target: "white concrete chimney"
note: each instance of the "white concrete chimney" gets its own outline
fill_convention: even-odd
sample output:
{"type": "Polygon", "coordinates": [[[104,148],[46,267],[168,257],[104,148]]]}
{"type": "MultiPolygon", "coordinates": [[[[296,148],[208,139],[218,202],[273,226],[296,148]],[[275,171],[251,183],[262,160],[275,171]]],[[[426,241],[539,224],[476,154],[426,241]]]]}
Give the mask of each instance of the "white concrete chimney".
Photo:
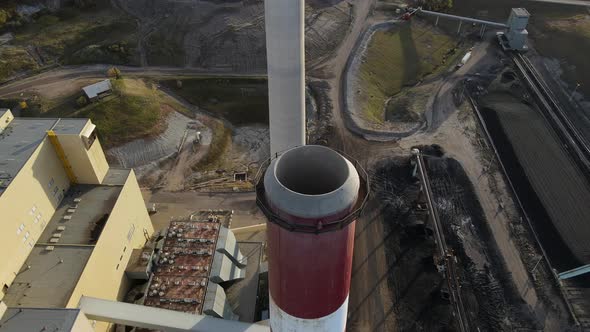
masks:
{"type": "Polygon", "coordinates": [[[305,131],[305,68],[304,37],[304,0],[265,0],[266,39],[269,103],[270,113],[270,134],[271,156],[274,157],[294,147],[305,145],[306,136],[305,131]]]}

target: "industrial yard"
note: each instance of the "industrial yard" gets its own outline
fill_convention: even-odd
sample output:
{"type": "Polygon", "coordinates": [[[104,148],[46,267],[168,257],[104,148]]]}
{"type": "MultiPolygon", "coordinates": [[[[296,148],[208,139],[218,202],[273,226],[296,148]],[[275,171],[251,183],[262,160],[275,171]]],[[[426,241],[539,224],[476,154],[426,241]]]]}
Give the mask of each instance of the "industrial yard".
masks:
{"type": "MultiPolygon", "coordinates": [[[[272,71],[265,27],[264,0],[206,1],[95,0],[75,2],[31,0],[1,5],[7,21],[0,20],[0,106],[25,119],[88,118],[94,123],[106,160],[112,167],[133,169],[153,227],[142,248],[125,253],[126,292],[119,302],[251,324],[269,319],[274,331],[288,328],[289,315],[305,321],[341,315],[346,331],[590,331],[590,261],[589,234],[590,164],[590,83],[585,49],[590,45],[590,5],[573,1],[455,1],[448,7],[438,1],[340,0],[306,0],[303,9],[305,48],[297,72],[305,71],[301,96],[277,82],[277,76],[294,74],[295,69],[272,71]],[[330,151],[341,153],[361,179],[347,214],[315,215],[328,205],[300,210],[299,189],[308,196],[335,194],[321,182],[342,175],[330,151]],[[305,152],[276,150],[277,127],[286,133],[302,125],[304,142],[312,146],[305,152]],[[289,126],[279,127],[273,117],[273,97],[285,111],[303,108],[303,120],[289,115],[289,126]],[[313,226],[290,219],[298,213],[321,221],[313,226]],[[272,173],[291,195],[272,190],[272,173]],[[306,292],[322,295],[323,302],[308,296],[299,303],[292,299],[306,292]],[[280,166],[281,160],[307,160],[295,167],[280,166]],[[349,282],[343,294],[330,291],[349,282]],[[109,86],[93,95],[88,92],[101,85],[109,86]],[[348,247],[339,245],[339,237],[348,239],[348,247]],[[305,176],[288,180],[296,170],[305,176]],[[330,287],[320,288],[328,275],[330,287]]],[[[10,285],[6,296],[12,307],[21,305],[11,298],[20,290],[10,285]]],[[[16,280],[26,279],[37,270],[20,262],[26,272],[16,280]]],[[[157,330],[139,324],[136,331],[157,330]]],[[[108,328],[125,328],[117,321],[108,328]]]]}

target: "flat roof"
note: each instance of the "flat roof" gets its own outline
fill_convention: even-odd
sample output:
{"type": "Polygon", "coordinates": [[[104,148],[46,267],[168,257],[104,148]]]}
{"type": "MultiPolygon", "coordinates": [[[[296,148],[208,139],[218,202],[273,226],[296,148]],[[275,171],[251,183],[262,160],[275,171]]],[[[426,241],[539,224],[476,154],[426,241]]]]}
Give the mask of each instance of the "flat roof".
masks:
{"type": "Polygon", "coordinates": [[[80,135],[82,131],[86,125],[89,119],[85,118],[69,118],[65,119],[57,119],[52,129],[56,134],[65,135],[80,135]]]}
{"type": "Polygon", "coordinates": [[[58,134],[73,134],[80,133],[89,120],[87,119],[66,119],[44,118],[14,118],[0,135],[0,195],[1,195],[46,137],[46,132],[52,129],[58,134]]]}
{"type": "Polygon", "coordinates": [[[185,312],[200,314],[202,313],[209,276],[219,234],[220,227],[229,222],[229,215],[225,212],[218,213],[203,211],[189,217],[171,221],[161,253],[159,262],[149,286],[148,291],[144,305],[185,312]]]}
{"type": "Polygon", "coordinates": [[[519,17],[529,17],[530,15],[528,11],[524,8],[512,8],[512,11],[519,17]]]}
{"type": "Polygon", "coordinates": [[[103,185],[124,185],[128,178],[132,170],[133,169],[125,168],[116,168],[110,167],[108,171],[103,180],[103,185]]]}
{"type": "Polygon", "coordinates": [[[35,246],[12,284],[9,288],[3,300],[10,307],[39,307],[56,308],[65,307],[92,253],[94,246],[55,246],[52,251],[45,250],[45,246],[35,246]]]}
{"type": "Polygon", "coordinates": [[[242,253],[248,258],[246,264],[245,278],[237,281],[228,286],[225,290],[227,300],[233,310],[239,317],[240,321],[249,322],[255,322],[257,296],[258,296],[259,277],[261,270],[261,265],[263,246],[263,242],[236,242],[242,253]]]}
{"type": "Polygon", "coordinates": [[[122,190],[122,186],[88,185],[75,185],[70,188],[35,245],[12,284],[8,289],[4,300],[8,306],[17,307],[65,307],[88,261],[103,228],[122,190]]]}
{"type": "Polygon", "coordinates": [[[56,309],[34,308],[8,308],[5,313],[0,319],[0,332],[14,332],[49,331],[71,331],[77,318],[80,313],[80,309],[56,309]],[[47,330],[48,326],[52,329],[47,330]]]}
{"type": "Polygon", "coordinates": [[[58,207],[39,238],[36,244],[77,245],[88,245],[95,244],[98,237],[92,235],[93,231],[98,230],[97,225],[100,227],[100,222],[105,222],[112,210],[117,200],[122,189],[122,186],[84,185],[76,185],[71,187],[58,207]],[[52,243],[51,238],[58,238],[58,242],[52,243]]]}

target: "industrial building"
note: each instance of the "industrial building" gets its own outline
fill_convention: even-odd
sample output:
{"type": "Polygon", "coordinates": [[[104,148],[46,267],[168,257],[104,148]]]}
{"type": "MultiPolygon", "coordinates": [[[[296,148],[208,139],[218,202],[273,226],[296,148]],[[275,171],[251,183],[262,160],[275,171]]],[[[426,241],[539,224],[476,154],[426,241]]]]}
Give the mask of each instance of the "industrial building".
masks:
{"type": "Polygon", "coordinates": [[[89,101],[94,101],[102,98],[106,96],[111,94],[112,90],[112,85],[110,79],[104,80],[91,85],[87,86],[82,89],[85,95],[89,101]]]}
{"type": "Polygon", "coordinates": [[[58,331],[63,332],[95,332],[96,321],[107,321],[120,326],[131,326],[137,329],[124,328],[124,331],[162,331],[193,332],[213,331],[236,332],[270,332],[269,327],[262,324],[255,324],[225,320],[205,315],[199,315],[134,304],[111,301],[88,297],[83,297],[80,304],[80,308],[72,309],[28,308],[8,308],[0,301],[0,332],[58,331]]]}
{"type": "Polygon", "coordinates": [[[218,284],[245,278],[246,259],[241,253],[232,232],[228,229],[230,212],[216,213],[204,211],[171,222],[164,239],[162,248],[156,258],[156,265],[142,304],[155,307],[196,314],[206,314],[220,318],[235,320],[239,318],[232,310],[226,299],[225,290],[218,284]]]}
{"type": "MultiPolygon", "coordinates": [[[[0,282],[3,286],[0,298],[8,307],[55,308],[76,308],[82,296],[92,296],[112,300],[121,300],[127,290],[129,280],[125,275],[125,269],[133,249],[141,249],[154,231],[133,170],[109,168],[100,143],[96,137],[95,127],[89,119],[15,118],[9,110],[0,110],[0,208],[3,212],[0,247],[5,257],[12,257],[0,263],[0,282]]],[[[110,324],[97,322],[95,330],[106,330],[110,324]]]]}
{"type": "Polygon", "coordinates": [[[80,309],[61,309],[39,308],[11,308],[7,309],[5,305],[0,302],[0,332],[29,331],[43,331],[50,327],[55,331],[94,332],[91,321],[82,313],[80,309]]]}

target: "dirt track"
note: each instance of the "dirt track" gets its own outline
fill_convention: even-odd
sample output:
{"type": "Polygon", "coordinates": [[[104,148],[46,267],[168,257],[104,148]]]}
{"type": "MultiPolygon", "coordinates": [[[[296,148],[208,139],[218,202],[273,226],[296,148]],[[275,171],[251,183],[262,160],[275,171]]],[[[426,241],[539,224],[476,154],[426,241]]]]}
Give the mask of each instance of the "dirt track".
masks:
{"type": "MultiPolygon", "coordinates": [[[[85,78],[106,78],[106,72],[113,65],[96,64],[98,65],[73,66],[61,67],[40,74],[4,84],[0,86],[0,97],[5,97],[17,94],[23,92],[39,90],[44,86],[58,83],[63,84],[71,80],[77,80],[85,78]]],[[[266,77],[264,70],[257,73],[230,73],[226,71],[220,71],[197,69],[190,69],[174,67],[140,67],[118,66],[124,76],[133,77],[161,78],[172,77],[244,77],[266,77]]]]}

